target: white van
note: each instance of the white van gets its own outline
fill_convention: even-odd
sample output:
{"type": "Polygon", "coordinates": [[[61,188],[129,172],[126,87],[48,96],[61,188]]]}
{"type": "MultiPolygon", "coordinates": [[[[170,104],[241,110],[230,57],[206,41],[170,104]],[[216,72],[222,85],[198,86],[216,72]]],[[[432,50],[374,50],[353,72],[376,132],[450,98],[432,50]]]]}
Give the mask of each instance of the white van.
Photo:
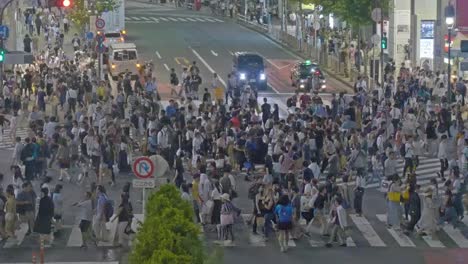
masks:
{"type": "Polygon", "coordinates": [[[109,45],[108,56],[108,69],[109,73],[114,80],[121,74],[129,73],[135,78],[138,76],[139,70],[141,66],[138,59],[138,54],[135,43],[113,43],[109,45]]]}

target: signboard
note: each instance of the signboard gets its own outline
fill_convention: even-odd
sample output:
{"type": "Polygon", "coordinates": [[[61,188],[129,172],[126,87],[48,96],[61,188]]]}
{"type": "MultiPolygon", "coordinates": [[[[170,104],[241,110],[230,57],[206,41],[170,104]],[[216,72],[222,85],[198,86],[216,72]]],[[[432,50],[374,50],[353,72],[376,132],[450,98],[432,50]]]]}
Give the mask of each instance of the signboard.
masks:
{"type": "Polygon", "coordinates": [[[97,29],[103,29],[105,26],[105,21],[103,19],[99,18],[97,18],[95,22],[95,25],[97,29]]]}
{"type": "Polygon", "coordinates": [[[137,179],[133,179],[132,182],[133,188],[155,188],[155,180],[151,179],[143,179],[145,180],[137,179]]]}
{"type": "Polygon", "coordinates": [[[86,33],[86,38],[87,40],[91,40],[95,37],[94,36],[93,32],[90,31],[86,33]]]}
{"type": "Polygon", "coordinates": [[[146,179],[152,177],[155,168],[154,164],[150,158],[146,157],[138,157],[134,162],[132,167],[134,173],[136,177],[142,179],[146,179]]]}
{"type": "Polygon", "coordinates": [[[224,89],[221,87],[219,87],[214,89],[214,96],[216,101],[224,100],[225,98],[224,93],[224,89]]]}
{"type": "Polygon", "coordinates": [[[7,39],[9,36],[9,30],[8,26],[4,25],[0,25],[0,38],[5,39],[7,39]]]}
{"type": "Polygon", "coordinates": [[[427,68],[432,69],[432,59],[434,59],[434,47],[435,25],[435,20],[421,20],[420,36],[419,43],[419,56],[420,64],[427,68]]]}
{"type": "Polygon", "coordinates": [[[468,1],[464,0],[457,0],[456,5],[456,27],[458,31],[465,34],[468,33],[468,1]]]}
{"type": "Polygon", "coordinates": [[[371,17],[374,22],[376,22],[376,23],[381,21],[382,19],[382,12],[381,8],[374,8],[371,13],[371,17]]]}

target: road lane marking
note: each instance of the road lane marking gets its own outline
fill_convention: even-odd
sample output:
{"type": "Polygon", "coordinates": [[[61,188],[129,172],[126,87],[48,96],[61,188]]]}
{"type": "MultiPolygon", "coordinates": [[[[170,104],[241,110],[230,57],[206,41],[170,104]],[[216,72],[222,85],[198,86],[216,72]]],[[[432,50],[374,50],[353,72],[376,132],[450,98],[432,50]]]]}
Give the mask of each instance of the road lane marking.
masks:
{"type": "Polygon", "coordinates": [[[357,228],[358,228],[369,243],[371,247],[385,247],[386,245],[377,234],[371,225],[364,217],[360,217],[355,214],[350,214],[350,216],[352,220],[355,224],[357,228]]]}
{"type": "Polygon", "coordinates": [[[183,18],[178,18],[178,20],[183,22],[187,22],[188,21],[183,18]]]}
{"type": "Polygon", "coordinates": [[[178,22],[179,20],[171,17],[167,18],[173,21],[178,22]]]}
{"type": "Polygon", "coordinates": [[[211,53],[215,56],[218,56],[218,54],[212,50],[211,49],[211,53]]]}
{"type": "Polygon", "coordinates": [[[21,223],[20,225],[20,229],[15,231],[16,237],[16,239],[12,238],[8,238],[3,247],[4,248],[11,248],[19,246],[22,243],[29,228],[27,223],[21,223]]]}
{"type": "Polygon", "coordinates": [[[230,55],[234,55],[235,54],[231,51],[228,51],[230,55]]]}
{"type": "Polygon", "coordinates": [[[159,19],[154,17],[152,17],[150,18],[156,22],[159,22],[159,19]]]}
{"type": "Polygon", "coordinates": [[[192,18],[185,18],[188,20],[192,22],[196,22],[196,20],[192,18]]]}
{"type": "Polygon", "coordinates": [[[161,59],[162,59],[161,55],[160,54],[157,50],[155,53],[158,58],[161,59]]]}
{"type": "Polygon", "coordinates": [[[219,19],[213,18],[212,19],[218,22],[224,22],[224,21],[219,19]]]}
{"type": "MultiPolygon", "coordinates": [[[[253,246],[254,247],[265,247],[266,245],[265,241],[261,235],[256,235],[251,232],[249,232],[249,244],[253,246]]],[[[248,220],[250,220],[251,215],[249,214],[242,214],[242,218],[244,222],[245,225],[246,224],[248,220]]]]}
{"type": "Polygon", "coordinates": [[[149,21],[150,19],[146,17],[140,17],[144,20],[149,21]]]}
{"type": "Polygon", "coordinates": [[[165,67],[167,71],[170,71],[170,69],[167,64],[164,64],[164,68],[165,67]]]}
{"type": "Polygon", "coordinates": [[[137,21],[141,20],[140,17],[130,17],[134,20],[138,20],[137,21]]]}
{"type": "Polygon", "coordinates": [[[160,17],[161,20],[166,21],[170,21],[168,19],[164,17],[160,17]]]}
{"type": "MultiPolygon", "coordinates": [[[[198,52],[191,48],[191,49],[194,54],[206,67],[210,72],[215,73],[215,72],[207,62],[202,58],[198,52]]],[[[224,87],[228,87],[227,86],[224,80],[218,75],[219,80],[223,85],[224,87]]]]}
{"type": "Polygon", "coordinates": [[[468,248],[468,241],[465,237],[461,232],[459,228],[455,228],[451,225],[447,225],[443,227],[443,229],[452,240],[461,248],[468,248]]]}
{"type": "Polygon", "coordinates": [[[125,17],[125,20],[132,20],[132,17],[125,17]]]}
{"type": "Polygon", "coordinates": [[[76,226],[73,226],[70,236],[67,243],[67,247],[80,247],[82,244],[82,237],[81,232],[79,226],[75,225],[76,226]]]}
{"type": "Polygon", "coordinates": [[[200,18],[193,18],[196,20],[203,22],[205,22],[205,20],[200,18]]]}
{"type": "MultiPolygon", "coordinates": [[[[415,245],[407,235],[403,234],[401,230],[397,232],[397,231],[391,228],[386,228],[387,230],[391,235],[397,242],[401,247],[415,247],[415,245]]],[[[376,215],[379,221],[386,224],[387,222],[387,215],[383,214],[378,214],[376,215]]]]}
{"type": "Polygon", "coordinates": [[[206,21],[211,22],[217,22],[209,18],[205,18],[206,21]]]}
{"type": "Polygon", "coordinates": [[[178,57],[174,58],[174,59],[179,66],[181,64],[178,57]]]}

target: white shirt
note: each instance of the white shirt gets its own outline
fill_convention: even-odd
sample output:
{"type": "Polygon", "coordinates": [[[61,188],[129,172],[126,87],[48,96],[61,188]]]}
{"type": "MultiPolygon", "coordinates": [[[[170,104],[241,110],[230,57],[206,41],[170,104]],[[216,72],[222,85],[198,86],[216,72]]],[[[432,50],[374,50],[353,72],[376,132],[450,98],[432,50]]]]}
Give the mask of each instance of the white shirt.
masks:
{"type": "Polygon", "coordinates": [[[391,118],[394,119],[400,119],[401,117],[401,110],[395,107],[390,111],[391,118]]]}
{"type": "Polygon", "coordinates": [[[92,204],[91,200],[86,200],[81,202],[76,206],[80,207],[80,211],[78,215],[80,220],[83,220],[92,221],[93,217],[93,211],[92,204]]]}
{"type": "Polygon", "coordinates": [[[157,141],[159,146],[164,149],[170,147],[168,140],[167,130],[166,129],[162,129],[162,130],[158,132],[157,137],[157,141]]]}

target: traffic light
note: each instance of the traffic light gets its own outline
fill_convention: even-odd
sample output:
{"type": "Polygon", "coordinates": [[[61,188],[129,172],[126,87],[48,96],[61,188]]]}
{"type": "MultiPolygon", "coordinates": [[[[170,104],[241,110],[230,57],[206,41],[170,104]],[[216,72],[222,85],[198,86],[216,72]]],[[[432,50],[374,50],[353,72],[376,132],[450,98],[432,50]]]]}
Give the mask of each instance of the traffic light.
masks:
{"type": "Polygon", "coordinates": [[[56,6],[58,7],[62,7],[67,8],[71,7],[72,3],[73,0],[57,0],[56,2],[56,6]]]}
{"type": "Polygon", "coordinates": [[[5,59],[5,50],[4,49],[0,49],[0,63],[3,63],[5,59]]]}
{"type": "Polygon", "coordinates": [[[383,38],[382,36],[381,43],[381,48],[383,49],[387,49],[387,38],[385,35],[383,38]]]}

